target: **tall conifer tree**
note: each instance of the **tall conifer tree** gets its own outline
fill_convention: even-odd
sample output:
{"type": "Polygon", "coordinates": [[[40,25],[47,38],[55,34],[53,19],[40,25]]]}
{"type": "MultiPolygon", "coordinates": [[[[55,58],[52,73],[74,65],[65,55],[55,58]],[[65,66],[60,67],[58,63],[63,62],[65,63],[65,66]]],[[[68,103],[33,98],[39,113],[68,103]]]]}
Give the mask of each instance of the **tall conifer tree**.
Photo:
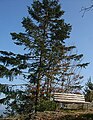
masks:
{"type": "MultiPolygon", "coordinates": [[[[71,50],[75,48],[75,46],[68,46],[68,48],[65,44],[65,40],[69,37],[71,29],[71,25],[66,23],[65,22],[63,18],[64,12],[65,11],[61,10],[61,6],[58,1],[59,0],[34,0],[31,6],[32,7],[28,7],[28,13],[29,13],[28,17],[24,17],[22,21],[22,25],[25,29],[25,32],[15,33],[11,33],[12,38],[14,43],[19,46],[23,46],[24,48],[24,54],[16,54],[12,52],[2,51],[0,51],[0,63],[1,61],[0,68],[0,77],[5,77],[10,79],[8,80],[11,80],[15,77],[20,75],[26,80],[28,80],[28,88],[31,92],[27,93],[30,95],[34,94],[32,92],[32,88],[34,87],[35,105],[35,111],[37,111],[37,106],[40,96],[42,96],[42,92],[46,92],[46,96],[49,97],[49,93],[53,92],[54,86],[58,83],[62,82],[63,81],[57,79],[64,77],[63,76],[64,73],[64,76],[72,74],[67,72],[71,70],[70,62],[71,64],[71,60],[80,61],[83,56],[84,55],[79,55],[79,56],[75,54],[73,55],[68,54],[71,50]]],[[[87,63],[83,64],[77,63],[79,64],[75,64],[75,66],[80,67],[84,67],[88,64],[87,63]]],[[[74,70],[73,73],[74,75],[74,70]]]]}

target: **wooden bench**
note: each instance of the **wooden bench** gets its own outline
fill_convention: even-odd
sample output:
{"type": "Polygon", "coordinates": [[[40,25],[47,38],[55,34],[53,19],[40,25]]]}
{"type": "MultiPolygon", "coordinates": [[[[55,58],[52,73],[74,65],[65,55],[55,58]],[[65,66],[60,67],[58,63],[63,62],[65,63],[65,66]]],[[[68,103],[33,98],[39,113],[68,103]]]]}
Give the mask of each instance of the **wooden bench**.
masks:
{"type": "Polygon", "coordinates": [[[83,104],[87,104],[87,109],[88,111],[88,106],[89,102],[86,102],[84,96],[85,95],[78,94],[64,93],[54,93],[54,101],[62,103],[74,103],[83,104]]]}

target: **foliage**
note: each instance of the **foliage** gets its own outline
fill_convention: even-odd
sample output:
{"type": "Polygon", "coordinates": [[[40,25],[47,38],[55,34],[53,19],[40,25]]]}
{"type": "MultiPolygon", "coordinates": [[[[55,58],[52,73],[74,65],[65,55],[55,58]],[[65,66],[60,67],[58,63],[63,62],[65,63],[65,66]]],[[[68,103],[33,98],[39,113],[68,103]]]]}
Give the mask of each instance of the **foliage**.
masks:
{"type": "MultiPolygon", "coordinates": [[[[83,56],[83,54],[78,55],[74,50],[77,47],[73,46],[68,46],[66,45],[66,41],[70,36],[71,29],[71,25],[66,23],[65,22],[63,18],[64,12],[65,11],[61,10],[61,6],[58,1],[59,0],[37,0],[32,3],[31,7],[28,7],[28,13],[29,13],[28,17],[24,17],[22,21],[22,25],[25,30],[24,32],[16,33],[11,33],[12,39],[14,43],[15,44],[19,46],[23,46],[24,50],[24,54],[16,54],[12,52],[2,51],[0,51],[0,77],[3,78],[7,78],[10,80],[12,80],[16,78],[16,76],[19,81],[19,76],[21,76],[21,79],[26,80],[27,84],[23,85],[26,87],[23,90],[20,88],[16,90],[12,84],[12,86],[8,85],[0,85],[0,91],[4,93],[5,94],[5,98],[1,100],[1,103],[7,104],[8,106],[8,112],[15,114],[17,113],[20,114],[33,111],[34,108],[36,112],[37,110],[40,98],[43,97],[49,99],[50,99],[52,93],[56,91],[65,92],[71,92],[77,90],[81,88],[80,81],[84,77],[80,75],[80,70],[88,65],[88,63],[81,63],[83,56]]],[[[45,107],[44,109],[49,109],[45,107]]],[[[43,107],[46,104],[44,103],[43,107]]]]}
{"type": "Polygon", "coordinates": [[[84,92],[86,101],[90,101],[89,102],[93,101],[93,82],[92,84],[91,79],[90,77],[86,84],[86,86],[84,92]]]}
{"type": "Polygon", "coordinates": [[[37,108],[37,110],[41,112],[46,111],[55,111],[58,106],[54,101],[47,100],[41,99],[37,108]]]}

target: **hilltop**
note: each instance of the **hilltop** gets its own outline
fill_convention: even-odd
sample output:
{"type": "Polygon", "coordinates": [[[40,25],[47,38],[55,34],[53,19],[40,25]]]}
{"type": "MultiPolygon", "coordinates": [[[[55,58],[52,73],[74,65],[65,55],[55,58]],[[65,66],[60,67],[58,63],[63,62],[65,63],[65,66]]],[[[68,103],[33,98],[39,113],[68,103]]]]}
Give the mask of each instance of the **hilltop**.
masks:
{"type": "Polygon", "coordinates": [[[11,118],[1,119],[3,120],[7,120],[5,119],[10,120],[92,120],[93,118],[93,111],[72,111],[68,110],[70,111],[50,111],[52,112],[48,111],[42,112],[37,112],[37,114],[30,114],[26,116],[27,115],[23,116],[25,115],[21,116],[23,115],[19,116],[18,116],[11,118]]]}

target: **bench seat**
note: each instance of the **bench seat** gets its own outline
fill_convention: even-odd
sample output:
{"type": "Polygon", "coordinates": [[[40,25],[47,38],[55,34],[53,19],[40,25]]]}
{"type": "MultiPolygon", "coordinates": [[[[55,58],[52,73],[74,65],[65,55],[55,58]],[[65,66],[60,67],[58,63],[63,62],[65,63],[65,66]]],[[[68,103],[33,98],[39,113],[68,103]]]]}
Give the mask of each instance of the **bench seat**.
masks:
{"type": "Polygon", "coordinates": [[[70,104],[70,103],[83,104],[87,104],[88,107],[88,103],[89,103],[91,102],[86,102],[85,99],[84,95],[80,94],[64,93],[54,93],[54,101],[62,103],[66,103],[70,104]]]}

